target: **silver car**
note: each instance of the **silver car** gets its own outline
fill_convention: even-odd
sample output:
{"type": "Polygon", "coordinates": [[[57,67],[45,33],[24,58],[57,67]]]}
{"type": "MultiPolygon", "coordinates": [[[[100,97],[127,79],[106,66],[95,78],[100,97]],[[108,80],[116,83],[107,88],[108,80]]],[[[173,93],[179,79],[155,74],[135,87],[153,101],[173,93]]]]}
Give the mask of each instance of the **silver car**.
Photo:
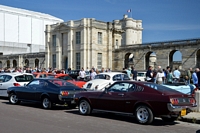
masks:
{"type": "Polygon", "coordinates": [[[35,78],[33,76],[31,73],[22,73],[16,72],[14,73],[1,73],[0,76],[0,96],[7,97],[8,97],[7,90],[9,87],[18,86],[24,86],[24,84],[28,84],[29,82],[30,81],[35,78]]]}

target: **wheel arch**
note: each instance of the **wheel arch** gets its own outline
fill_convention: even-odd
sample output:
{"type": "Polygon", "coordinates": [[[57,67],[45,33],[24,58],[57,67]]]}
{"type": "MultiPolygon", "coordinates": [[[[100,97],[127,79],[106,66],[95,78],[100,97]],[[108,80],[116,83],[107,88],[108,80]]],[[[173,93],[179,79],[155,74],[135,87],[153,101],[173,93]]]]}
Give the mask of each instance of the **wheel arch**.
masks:
{"type": "Polygon", "coordinates": [[[79,105],[81,100],[86,100],[90,105],[92,109],[92,104],[90,100],[89,99],[85,97],[81,97],[80,99],[79,97],[78,105],[79,105]]]}

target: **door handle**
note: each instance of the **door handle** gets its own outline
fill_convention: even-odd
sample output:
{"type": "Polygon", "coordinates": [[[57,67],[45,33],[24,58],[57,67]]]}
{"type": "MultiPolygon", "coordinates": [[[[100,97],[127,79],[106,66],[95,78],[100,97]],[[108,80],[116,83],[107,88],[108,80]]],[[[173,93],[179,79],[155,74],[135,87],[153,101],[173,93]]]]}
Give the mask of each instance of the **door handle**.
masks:
{"type": "Polygon", "coordinates": [[[122,93],[120,94],[117,95],[119,96],[124,96],[124,94],[122,93]]]}

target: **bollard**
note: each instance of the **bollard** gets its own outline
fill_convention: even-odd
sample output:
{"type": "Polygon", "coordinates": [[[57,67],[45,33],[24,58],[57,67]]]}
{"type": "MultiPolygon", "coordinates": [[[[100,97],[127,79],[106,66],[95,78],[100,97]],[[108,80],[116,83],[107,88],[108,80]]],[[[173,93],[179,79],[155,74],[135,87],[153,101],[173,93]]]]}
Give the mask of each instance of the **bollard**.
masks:
{"type": "Polygon", "coordinates": [[[200,90],[199,90],[195,92],[195,97],[197,104],[197,112],[200,112],[200,90]]]}

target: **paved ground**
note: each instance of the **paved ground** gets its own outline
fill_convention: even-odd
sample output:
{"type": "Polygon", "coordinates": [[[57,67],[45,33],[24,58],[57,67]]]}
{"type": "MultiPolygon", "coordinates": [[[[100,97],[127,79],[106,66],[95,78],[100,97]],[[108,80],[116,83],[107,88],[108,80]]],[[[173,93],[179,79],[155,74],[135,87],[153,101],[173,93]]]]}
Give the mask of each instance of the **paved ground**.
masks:
{"type": "Polygon", "coordinates": [[[116,115],[112,114],[95,112],[89,116],[83,116],[79,114],[77,109],[72,110],[65,107],[60,106],[56,107],[52,110],[47,110],[41,109],[41,106],[37,104],[23,103],[19,105],[12,105],[8,103],[8,100],[4,99],[0,99],[0,133],[49,133],[109,133],[167,133],[200,133],[200,125],[192,123],[177,121],[173,123],[167,123],[158,118],[156,118],[153,124],[149,125],[145,125],[137,124],[136,120],[132,117],[128,116],[116,115]]]}
{"type": "Polygon", "coordinates": [[[190,113],[185,116],[179,118],[180,121],[183,121],[193,123],[200,124],[200,112],[192,112],[190,113]]]}

